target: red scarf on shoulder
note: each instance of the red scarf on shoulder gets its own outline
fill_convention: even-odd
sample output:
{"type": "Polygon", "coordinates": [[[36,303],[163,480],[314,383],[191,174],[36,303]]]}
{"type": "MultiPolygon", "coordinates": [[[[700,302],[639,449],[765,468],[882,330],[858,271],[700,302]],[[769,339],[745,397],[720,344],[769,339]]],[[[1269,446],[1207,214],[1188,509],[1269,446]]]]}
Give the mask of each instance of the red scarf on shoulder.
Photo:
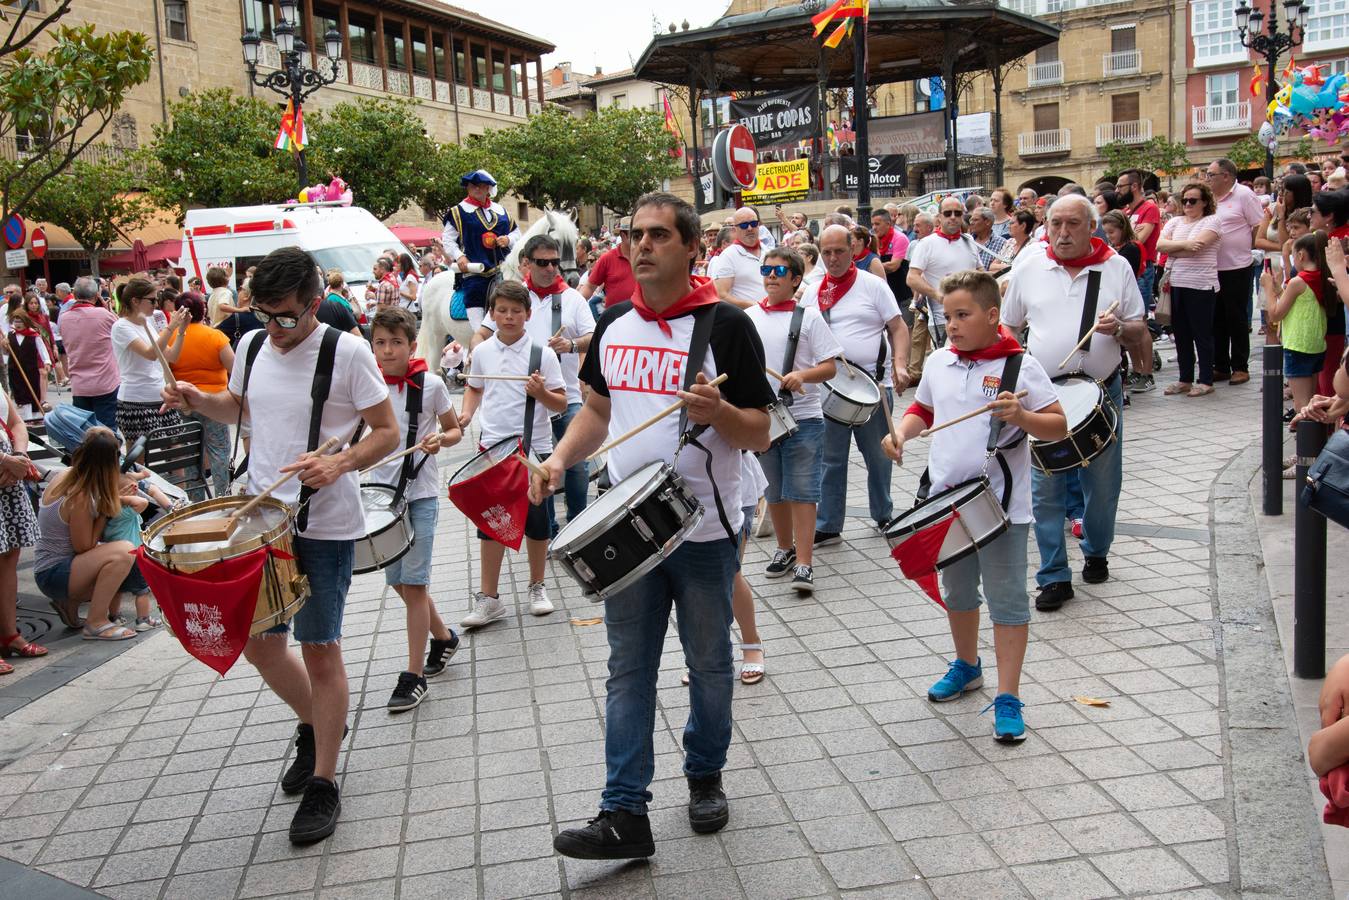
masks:
{"type": "Polygon", "coordinates": [[[708,277],[690,275],[690,291],[669,307],[661,311],[652,310],[646,303],[643,294],[642,285],[638,284],[631,298],[634,309],[644,321],[656,321],[665,337],[672,337],[672,330],[667,320],[678,317],[700,307],[720,302],[715,283],[708,277]]]}
{"type": "Polygon", "coordinates": [[[1296,277],[1300,278],[1313,293],[1318,302],[1324,303],[1324,287],[1321,270],[1318,268],[1314,269],[1304,270],[1298,270],[1296,277]]]}
{"type": "Polygon", "coordinates": [[[410,359],[406,373],[400,376],[382,374],[387,385],[397,385],[399,392],[403,392],[405,385],[414,385],[412,377],[419,373],[428,371],[428,365],[424,359],[415,357],[410,359]]]}
{"type": "Polygon", "coordinates": [[[937,235],[949,242],[953,243],[961,239],[963,235],[963,231],[958,231],[953,235],[948,235],[939,228],[934,229],[933,234],[937,235]]]}
{"type": "Polygon", "coordinates": [[[855,265],[850,265],[847,271],[841,278],[835,279],[826,271],[818,293],[818,306],[822,312],[830,310],[834,306],[850,291],[856,281],[858,270],[855,265]]]}
{"type": "Polygon", "coordinates": [[[758,306],[767,313],[780,312],[793,312],[797,306],[794,297],[776,304],[770,303],[767,296],[758,302],[758,306]]]}
{"type": "Polygon", "coordinates": [[[546,298],[555,294],[559,294],[566,290],[568,286],[561,276],[555,276],[553,283],[540,287],[535,285],[527,273],[524,279],[525,286],[533,293],[541,298],[546,298]]]}
{"type": "Polygon", "coordinates": [[[1055,255],[1052,244],[1047,243],[1046,252],[1049,259],[1067,268],[1083,268],[1101,263],[1115,255],[1115,251],[1102,239],[1094,237],[1091,240],[1091,251],[1085,256],[1069,259],[1060,259],[1055,255]]]}
{"type": "Polygon", "coordinates": [[[967,361],[977,361],[997,359],[1006,357],[1022,351],[1022,347],[1008,328],[1002,324],[998,326],[998,341],[988,346],[970,351],[963,351],[951,345],[951,349],[960,360],[967,361]]]}
{"type": "Polygon", "coordinates": [[[491,204],[492,202],[490,198],[482,201],[476,200],[470,196],[466,196],[464,202],[465,202],[474,207],[481,209],[490,209],[491,204]]]}

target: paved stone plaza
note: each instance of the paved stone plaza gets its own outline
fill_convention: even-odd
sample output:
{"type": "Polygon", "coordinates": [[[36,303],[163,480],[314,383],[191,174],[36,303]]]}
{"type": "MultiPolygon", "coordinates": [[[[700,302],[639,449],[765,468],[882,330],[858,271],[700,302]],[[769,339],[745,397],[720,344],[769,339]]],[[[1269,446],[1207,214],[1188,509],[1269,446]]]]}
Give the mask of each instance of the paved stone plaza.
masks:
{"type": "MultiPolygon", "coordinates": [[[[383,706],[405,659],[402,605],[377,575],[357,576],[349,598],[344,643],[353,692],[352,731],[341,758],[342,819],[335,837],[310,848],[292,849],[285,834],[297,801],[279,791],[294,721],[243,660],[222,680],[160,633],[0,721],[0,746],[11,763],[0,771],[0,856],[56,877],[50,896],[81,896],[80,887],[115,898],[422,897],[882,897],[1327,896],[1349,892],[1345,851],[1329,873],[1274,617],[1265,572],[1260,544],[1289,541],[1291,517],[1257,526],[1249,487],[1258,455],[1258,384],[1203,399],[1138,396],[1126,416],[1126,476],[1109,583],[1084,587],[1059,614],[1034,614],[1022,695],[1030,738],[1014,748],[993,743],[990,687],[940,707],[924,699],[951,649],[944,615],[900,575],[863,515],[851,520],[845,544],[817,553],[815,598],[799,599],[784,581],[763,578],[772,538],[754,540],[745,565],[757,597],[769,676],[756,687],[736,686],[734,737],[724,783],[733,803],[730,826],[717,836],[693,836],[685,818],[680,739],[687,707],[677,640],[670,635],[661,678],[653,823],[658,853],[650,862],[576,862],[553,854],[552,835],[593,815],[603,781],[604,627],[573,622],[600,614],[558,570],[548,580],[559,611],[546,619],[517,614],[472,635],[419,710],[394,717],[383,706]],[[1082,706],[1074,696],[1103,698],[1109,708],[1082,706]]],[[[463,616],[477,557],[462,516],[443,503],[433,587],[447,619],[463,616]]],[[[920,441],[897,479],[896,498],[910,495],[924,460],[920,441]]],[[[1349,574],[1349,547],[1333,535],[1331,594],[1349,574]]],[[[524,598],[522,557],[502,580],[524,598]]],[[[1349,644],[1343,617],[1332,620],[1332,647],[1349,644]]],[[[1293,686],[1303,710],[1316,683],[1293,686]]],[[[442,471],[467,453],[442,454],[442,471]]]]}

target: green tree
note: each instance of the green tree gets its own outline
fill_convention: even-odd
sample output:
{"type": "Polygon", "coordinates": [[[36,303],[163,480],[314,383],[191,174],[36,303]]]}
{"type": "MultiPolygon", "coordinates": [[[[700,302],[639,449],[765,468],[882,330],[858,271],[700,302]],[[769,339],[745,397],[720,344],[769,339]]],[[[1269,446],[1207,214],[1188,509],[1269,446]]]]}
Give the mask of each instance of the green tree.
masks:
{"type": "Polygon", "coordinates": [[[670,152],[677,146],[677,139],[665,129],[662,115],[644,110],[620,109],[612,107],[585,118],[585,140],[591,156],[586,165],[589,191],[585,200],[619,212],[627,212],[642,194],[660,187],[664,180],[678,176],[683,168],[670,152]]]}
{"type": "Polygon", "coordinates": [[[429,217],[440,218],[449,207],[464,199],[465,191],[459,180],[464,174],[479,169],[488,169],[498,183],[498,196],[515,190],[517,179],[507,161],[493,154],[483,135],[472,135],[462,144],[436,143],[434,150],[421,166],[424,177],[413,198],[429,217]]]}
{"type": "Polygon", "coordinates": [[[1263,165],[1266,155],[1266,151],[1254,134],[1248,134],[1237,140],[1228,151],[1227,156],[1239,170],[1254,168],[1263,165]]]}
{"type": "Polygon", "coordinates": [[[340,103],[307,125],[312,142],[308,163],[310,173],[320,173],[313,181],[327,181],[331,175],[339,175],[352,187],[355,203],[381,219],[386,219],[420,196],[427,177],[426,162],[436,155],[437,145],[428,135],[412,101],[389,98],[372,99],[362,98],[353,103],[340,103]]]}
{"type": "Polygon", "coordinates": [[[147,224],[156,207],[145,194],[135,192],[139,186],[134,166],[128,166],[125,161],[91,163],[76,159],[68,168],[48,179],[26,205],[26,211],[33,217],[66,229],[89,255],[93,275],[99,275],[99,259],[116,240],[131,242],[130,234],[147,224]]]}
{"type": "Polygon", "coordinates": [[[1173,142],[1162,136],[1158,136],[1140,143],[1112,142],[1100,148],[1100,154],[1106,162],[1106,170],[1109,177],[1127,169],[1135,169],[1172,177],[1189,169],[1191,164],[1188,158],[1187,149],[1183,142],[1173,142]]]}
{"type": "Polygon", "coordinates": [[[63,171],[102,134],[129,91],[149,78],[153,53],[146,34],[127,31],[98,34],[92,25],[57,27],[47,50],[35,52],[29,44],[69,11],[69,1],[57,4],[44,15],[30,12],[28,3],[6,3],[0,18],[0,106],[0,134],[25,136],[34,152],[0,162],[0,219],[7,218],[12,210],[22,210],[44,185],[63,171]]]}
{"type": "Polygon", "coordinates": [[[296,194],[294,159],[289,153],[277,151],[274,146],[281,114],[262,98],[237,96],[228,89],[213,89],[190,95],[170,106],[170,122],[155,126],[149,181],[152,194],[163,207],[177,210],[180,219],[188,208],[248,205],[283,202],[296,194]]]}

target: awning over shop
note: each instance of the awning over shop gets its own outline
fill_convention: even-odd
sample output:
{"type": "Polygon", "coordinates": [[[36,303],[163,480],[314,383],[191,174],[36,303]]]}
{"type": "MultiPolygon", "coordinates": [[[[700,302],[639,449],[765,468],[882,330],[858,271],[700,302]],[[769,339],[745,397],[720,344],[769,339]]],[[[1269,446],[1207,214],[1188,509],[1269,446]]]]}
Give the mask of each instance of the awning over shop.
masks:
{"type": "MultiPolygon", "coordinates": [[[[145,267],[155,267],[175,263],[180,255],[182,242],[181,236],[162,240],[145,246],[145,267]]],[[[134,249],[102,257],[99,264],[101,270],[118,271],[131,271],[137,268],[134,249]]]]}
{"type": "Polygon", "coordinates": [[[391,225],[390,229],[404,244],[410,247],[429,247],[433,241],[440,240],[441,232],[427,227],[408,225],[391,225]]]}

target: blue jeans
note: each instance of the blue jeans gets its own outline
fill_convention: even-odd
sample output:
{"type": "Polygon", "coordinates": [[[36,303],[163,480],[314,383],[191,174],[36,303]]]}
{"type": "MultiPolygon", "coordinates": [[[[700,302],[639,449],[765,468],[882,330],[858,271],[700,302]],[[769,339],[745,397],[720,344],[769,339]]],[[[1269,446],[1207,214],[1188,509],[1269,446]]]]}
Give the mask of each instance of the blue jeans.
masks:
{"type": "Polygon", "coordinates": [[[75,407],[92,413],[100,424],[112,430],[116,434],[120,434],[116,421],[117,397],[118,391],[115,389],[107,394],[95,396],[72,396],[72,402],[75,407]]]}
{"type": "Polygon", "coordinates": [[[947,608],[954,611],[975,611],[986,600],[990,622],[1001,625],[1024,625],[1030,622],[1029,598],[1025,585],[1029,524],[1010,524],[1005,532],[986,546],[941,570],[947,608]]]}
{"type": "Polygon", "coordinates": [[[1066,500],[1067,518],[1071,520],[1084,518],[1085,501],[1081,484],[1077,469],[1068,472],[1064,473],[1066,481],[1066,500]]]}
{"type": "Polygon", "coordinates": [[[1086,467],[1050,476],[1034,468],[1032,487],[1036,538],[1041,558],[1041,566],[1036,575],[1037,586],[1071,581],[1063,523],[1067,512],[1068,476],[1075,473],[1079,480],[1085,499],[1082,551],[1086,557],[1107,557],[1113,541],[1120,489],[1122,484],[1122,449],[1124,425],[1122,385],[1118,375],[1114,375],[1106,383],[1108,393],[1119,414],[1116,441],[1086,467]]]}
{"type": "MultiPolygon", "coordinates": [[[[563,485],[567,511],[567,518],[570,522],[585,509],[587,504],[588,467],[584,458],[565,471],[563,485]]],[[[582,406],[580,402],[569,402],[565,411],[551,422],[555,444],[560,441],[568,426],[582,406]]],[[[556,517],[554,507],[550,500],[549,507],[549,516],[553,534],[556,534],[556,517]]]]}
{"type": "Polygon", "coordinates": [[[677,625],[689,675],[690,712],[684,731],[684,773],[697,777],[719,773],[724,766],[731,737],[733,674],[730,634],[732,578],[738,569],[736,544],[728,538],[706,542],[685,541],[669,557],[641,579],[605,602],[605,620],[610,651],[606,687],[606,784],[600,805],[603,809],[645,814],[652,796],[648,789],[654,775],[654,742],[657,678],[672,605],[676,611],[677,625]]]}
{"type": "Polygon", "coordinates": [[[818,503],[821,495],[821,441],[825,420],[821,418],[798,420],[798,431],[778,445],[759,455],[758,459],[768,483],[765,494],[768,503],[775,504],[783,502],[818,503]]]}
{"type": "Polygon", "coordinates": [[[1156,273],[1156,266],[1154,262],[1147,262],[1144,267],[1143,273],[1136,278],[1139,290],[1145,305],[1146,310],[1152,310],[1155,305],[1153,291],[1153,286],[1156,273]]]}
{"type": "MultiPolygon", "coordinates": [[[[293,548],[299,570],[309,580],[310,596],[293,618],[295,640],[302,644],[330,644],[340,640],[344,609],[354,563],[354,540],[321,540],[294,536],[293,548]]],[[[270,628],[266,633],[283,634],[290,630],[290,622],[270,628]]]]}
{"type": "MultiPolygon", "coordinates": [[[[870,517],[878,523],[888,522],[893,512],[890,489],[893,464],[881,449],[881,441],[889,432],[884,417],[884,407],[879,407],[872,417],[862,426],[853,429],[825,418],[823,453],[823,477],[816,526],[817,531],[835,533],[843,531],[846,504],[849,445],[855,441],[866,466],[870,517]]],[[[892,398],[891,388],[885,387],[887,398],[892,398]]]]}
{"type": "MultiPolygon", "coordinates": [[[[196,412],[186,412],[182,415],[185,421],[196,421],[201,423],[203,431],[203,452],[211,473],[212,490],[215,497],[227,496],[229,492],[229,478],[231,443],[229,428],[227,424],[216,421],[196,412]]],[[[199,497],[200,491],[193,491],[193,501],[205,499],[204,495],[199,497]]]]}
{"type": "Polygon", "coordinates": [[[386,585],[429,586],[432,563],[432,556],[438,513],[439,498],[434,496],[413,500],[408,503],[408,521],[413,531],[413,544],[404,556],[384,569],[386,585]]]}

